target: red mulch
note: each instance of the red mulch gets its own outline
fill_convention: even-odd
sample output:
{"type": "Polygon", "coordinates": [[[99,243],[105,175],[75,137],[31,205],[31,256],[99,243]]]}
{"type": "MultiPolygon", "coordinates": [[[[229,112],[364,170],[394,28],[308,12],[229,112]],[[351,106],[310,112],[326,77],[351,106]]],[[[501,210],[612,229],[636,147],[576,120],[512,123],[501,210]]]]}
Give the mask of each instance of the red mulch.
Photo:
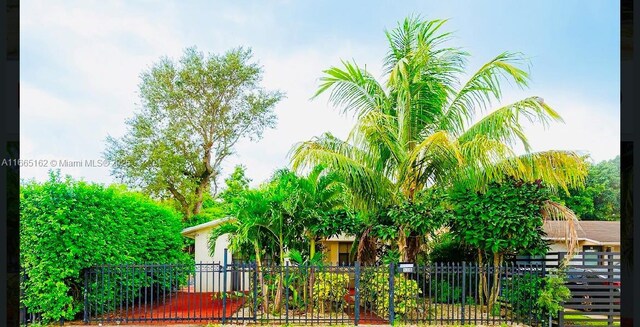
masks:
{"type": "MultiPolygon", "coordinates": [[[[136,306],[125,311],[124,309],[118,312],[110,315],[110,320],[118,320],[139,321],[147,323],[179,323],[200,321],[204,323],[209,322],[219,322],[223,316],[223,306],[221,298],[213,299],[214,293],[198,293],[178,292],[171,297],[171,299],[167,298],[164,304],[160,303],[153,306],[136,306]]],[[[230,318],[241,308],[244,303],[244,299],[235,299],[227,298],[226,303],[226,312],[225,317],[230,318]]]]}
{"type": "MultiPolygon", "coordinates": [[[[150,306],[144,307],[144,305],[138,307],[137,302],[135,307],[113,313],[109,315],[109,321],[126,320],[130,322],[140,322],[146,324],[172,324],[201,322],[204,323],[212,322],[216,323],[221,321],[223,315],[222,310],[222,299],[213,299],[213,293],[200,293],[181,291],[171,297],[166,299],[166,303],[155,304],[152,311],[150,306]]],[[[360,314],[359,324],[366,325],[384,325],[388,324],[388,320],[382,318],[370,311],[364,311],[361,307],[360,314]]],[[[235,299],[227,298],[226,313],[226,318],[233,316],[244,304],[244,299],[235,299]]],[[[351,320],[355,318],[353,307],[355,291],[351,288],[345,298],[350,307],[345,312],[351,320]]],[[[99,321],[99,317],[94,317],[93,321],[99,321]]]]}
{"type": "MultiPolygon", "coordinates": [[[[365,325],[369,324],[378,325],[387,325],[389,321],[378,316],[374,313],[370,311],[363,311],[361,307],[359,314],[360,318],[358,323],[365,325]]],[[[345,299],[349,305],[353,306],[355,303],[354,297],[355,295],[355,289],[349,289],[348,293],[345,297],[345,299]]],[[[347,314],[352,320],[356,318],[352,308],[346,311],[347,314]]]]}

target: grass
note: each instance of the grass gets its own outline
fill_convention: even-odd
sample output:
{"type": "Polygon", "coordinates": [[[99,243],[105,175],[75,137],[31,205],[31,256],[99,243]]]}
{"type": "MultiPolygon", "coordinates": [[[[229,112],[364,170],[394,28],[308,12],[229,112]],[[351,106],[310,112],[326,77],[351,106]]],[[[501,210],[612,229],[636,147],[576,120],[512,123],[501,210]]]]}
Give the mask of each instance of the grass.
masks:
{"type": "MultiPolygon", "coordinates": [[[[579,314],[569,314],[565,313],[565,325],[574,325],[589,326],[608,326],[608,321],[589,321],[587,320],[597,319],[592,316],[583,315],[579,314]],[[581,320],[574,322],[571,320],[581,320]]],[[[619,326],[621,322],[617,321],[614,321],[614,326],[619,326]]]]}

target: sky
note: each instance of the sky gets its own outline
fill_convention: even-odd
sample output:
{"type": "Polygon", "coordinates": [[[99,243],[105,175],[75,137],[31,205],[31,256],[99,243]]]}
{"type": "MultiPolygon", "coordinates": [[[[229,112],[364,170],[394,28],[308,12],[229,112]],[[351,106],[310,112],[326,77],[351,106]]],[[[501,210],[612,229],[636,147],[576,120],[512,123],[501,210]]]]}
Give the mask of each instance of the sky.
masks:
{"type": "MultiPolygon", "coordinates": [[[[619,3],[599,0],[477,1],[287,1],[144,1],[33,0],[21,4],[20,61],[20,122],[21,160],[40,160],[46,167],[21,167],[21,179],[46,180],[52,162],[102,159],[107,135],[121,137],[126,131],[126,119],[131,118],[139,103],[137,92],[140,74],[165,55],[178,60],[186,47],[196,46],[202,52],[219,54],[238,46],[252,47],[255,60],[264,67],[264,88],[281,90],[288,96],[274,108],[279,123],[258,142],[243,140],[236,145],[236,153],[224,163],[223,177],[229,174],[235,165],[243,164],[254,186],[268,179],[274,170],[289,165],[288,153],[293,145],[328,131],[342,138],[346,137],[353,121],[328,104],[327,97],[310,100],[318,86],[323,70],[340,63],[341,59],[354,60],[382,79],[381,67],[387,48],[384,32],[409,15],[419,15],[426,19],[449,19],[444,29],[455,34],[449,45],[462,47],[472,55],[466,69],[470,73],[503,51],[522,52],[530,59],[531,82],[527,90],[505,85],[503,100],[493,108],[530,96],[540,96],[563,117],[564,121],[545,128],[529,125],[526,130],[534,150],[573,150],[589,154],[594,162],[613,158],[619,154],[620,115],[619,30],[619,3]]],[[[60,168],[61,172],[79,179],[107,184],[115,182],[108,167],[85,167],[60,168]]]]}

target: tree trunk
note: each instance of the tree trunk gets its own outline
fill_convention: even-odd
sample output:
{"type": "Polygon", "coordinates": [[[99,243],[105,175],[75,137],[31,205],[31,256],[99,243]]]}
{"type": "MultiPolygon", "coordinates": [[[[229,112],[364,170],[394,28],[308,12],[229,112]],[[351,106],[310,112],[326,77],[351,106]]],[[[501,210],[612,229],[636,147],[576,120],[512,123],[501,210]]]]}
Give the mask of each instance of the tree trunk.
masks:
{"type": "Polygon", "coordinates": [[[405,227],[401,225],[398,231],[398,238],[397,242],[398,250],[400,257],[400,262],[407,262],[408,260],[407,243],[407,237],[405,233],[405,227]]]}
{"type": "Polygon", "coordinates": [[[184,195],[179,192],[171,182],[167,180],[166,183],[167,183],[167,187],[169,191],[172,195],[173,197],[180,205],[182,213],[184,214],[183,221],[188,221],[191,216],[192,210],[191,212],[190,206],[184,195]]]}
{"type": "Polygon", "coordinates": [[[263,313],[266,313],[268,309],[268,301],[267,288],[264,282],[262,265],[261,260],[260,252],[260,248],[257,242],[254,241],[254,248],[256,256],[256,267],[258,271],[258,278],[262,293],[263,299],[263,308],[262,306],[263,313]]]}
{"type": "MultiPolygon", "coordinates": [[[[282,245],[282,241],[280,241],[280,267],[279,271],[276,291],[274,303],[274,311],[279,312],[280,312],[283,292],[282,293],[283,281],[283,277],[282,268],[283,270],[285,265],[284,262],[284,250],[282,245]]],[[[280,236],[280,240],[282,240],[282,233],[280,236]]]]}
{"type": "Polygon", "coordinates": [[[481,307],[483,307],[485,302],[485,299],[487,295],[487,283],[486,276],[483,264],[483,259],[482,252],[479,248],[478,251],[478,268],[480,272],[479,285],[478,283],[479,303],[481,307]]]}
{"type": "Polygon", "coordinates": [[[406,241],[406,246],[407,260],[404,262],[409,262],[416,263],[417,261],[417,257],[418,253],[420,250],[420,246],[421,244],[419,234],[418,236],[416,232],[411,232],[409,237],[406,241]]]}
{"type": "Polygon", "coordinates": [[[195,192],[195,200],[193,205],[192,214],[195,215],[199,214],[201,212],[204,198],[204,192],[209,190],[210,180],[210,176],[205,177],[203,176],[201,182],[200,180],[200,184],[196,187],[195,192]]]}
{"type": "Polygon", "coordinates": [[[497,300],[499,294],[500,286],[500,277],[499,279],[500,268],[502,264],[503,254],[499,253],[493,253],[493,283],[491,289],[491,293],[489,299],[489,308],[492,309],[497,300]]]}

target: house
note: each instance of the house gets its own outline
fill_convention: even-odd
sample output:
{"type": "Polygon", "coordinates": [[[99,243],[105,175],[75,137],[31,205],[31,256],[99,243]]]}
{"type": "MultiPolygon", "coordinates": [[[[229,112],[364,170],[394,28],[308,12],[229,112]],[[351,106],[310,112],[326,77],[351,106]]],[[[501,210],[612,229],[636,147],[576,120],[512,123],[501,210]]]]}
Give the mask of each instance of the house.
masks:
{"type": "MultiPolygon", "coordinates": [[[[577,221],[575,225],[577,236],[577,247],[575,250],[576,255],[571,260],[586,266],[607,265],[606,258],[619,259],[620,245],[620,221],[577,221]],[[612,257],[605,254],[608,252],[615,253],[612,257]],[[590,252],[595,252],[592,254],[587,254],[590,252]]],[[[566,243],[566,221],[546,221],[543,226],[546,236],[542,238],[549,242],[549,248],[548,252],[552,253],[557,252],[569,252],[566,243]]]]}
{"type": "MultiPolygon", "coordinates": [[[[577,252],[620,252],[620,221],[578,221],[575,225],[577,236],[578,245],[577,252]]],[[[549,252],[566,252],[567,248],[565,242],[566,221],[545,221],[543,228],[546,234],[544,239],[550,242],[549,252]]]]}
{"type": "Polygon", "coordinates": [[[349,266],[354,264],[355,260],[351,250],[356,237],[352,235],[341,234],[324,240],[320,242],[324,256],[324,262],[335,266],[340,265],[344,265],[349,266]]]}
{"type": "MultiPolygon", "coordinates": [[[[211,221],[184,229],[181,233],[184,236],[195,240],[195,248],[194,246],[196,268],[194,278],[194,288],[195,292],[218,292],[224,290],[240,290],[238,285],[247,285],[241,288],[248,288],[248,279],[243,282],[239,281],[240,277],[233,273],[227,271],[227,284],[225,288],[222,282],[223,278],[222,266],[224,262],[224,251],[228,248],[229,242],[228,234],[221,235],[217,240],[212,255],[209,249],[209,241],[213,228],[234,218],[228,217],[211,221]]],[[[231,251],[227,251],[227,264],[233,263],[233,255],[231,251]]],[[[248,275],[243,278],[249,279],[248,275]]]]}

